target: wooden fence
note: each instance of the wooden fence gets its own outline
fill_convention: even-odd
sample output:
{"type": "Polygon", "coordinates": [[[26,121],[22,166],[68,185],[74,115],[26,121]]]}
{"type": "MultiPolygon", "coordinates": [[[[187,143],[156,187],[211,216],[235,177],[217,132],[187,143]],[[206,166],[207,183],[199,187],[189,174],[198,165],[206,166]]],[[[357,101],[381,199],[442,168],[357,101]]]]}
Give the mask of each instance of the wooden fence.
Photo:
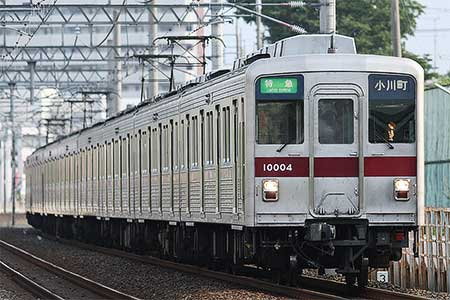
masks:
{"type": "MultiPolygon", "coordinates": [[[[410,247],[403,250],[403,255],[401,261],[391,263],[389,270],[389,282],[404,288],[417,288],[440,292],[450,292],[450,208],[425,208],[425,225],[420,227],[419,234],[419,243],[418,247],[419,253],[419,257],[414,257],[412,235],[410,238],[410,247]]],[[[371,279],[376,281],[376,272],[372,272],[371,279]]]]}

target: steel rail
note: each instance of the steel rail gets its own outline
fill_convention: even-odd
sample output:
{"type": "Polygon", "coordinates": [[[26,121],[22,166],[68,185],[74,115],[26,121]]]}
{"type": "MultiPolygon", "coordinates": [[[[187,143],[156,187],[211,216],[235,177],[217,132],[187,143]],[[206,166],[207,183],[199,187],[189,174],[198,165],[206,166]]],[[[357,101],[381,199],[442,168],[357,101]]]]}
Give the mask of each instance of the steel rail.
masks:
{"type": "Polygon", "coordinates": [[[65,244],[92,251],[112,256],[128,259],[139,262],[173,270],[185,273],[193,274],[207,278],[213,279],[241,286],[271,293],[282,296],[290,297],[296,299],[348,299],[345,297],[307,289],[275,284],[271,282],[265,281],[259,279],[210,270],[193,265],[184,264],[148,256],[144,256],[109,248],[100,247],[95,245],[87,244],[76,241],[59,238],[45,234],[44,237],[61,242],[65,244]]]}
{"type": "Polygon", "coordinates": [[[302,276],[300,282],[302,285],[317,289],[318,288],[322,289],[329,292],[333,292],[337,294],[343,295],[347,295],[356,296],[360,298],[366,299],[381,300],[391,299],[396,300],[396,299],[403,300],[425,300],[430,299],[425,297],[412,294],[403,293],[401,292],[370,287],[363,288],[353,287],[348,286],[344,283],[325,279],[308,276],[302,276]]]}
{"type": "Polygon", "coordinates": [[[254,278],[213,271],[191,265],[177,263],[149,256],[144,256],[109,248],[83,243],[77,241],[58,238],[45,234],[44,236],[63,243],[88,250],[132,260],[144,263],[172,269],[183,272],[190,273],[231,283],[266,291],[285,296],[294,298],[323,299],[340,299],[357,298],[383,300],[389,299],[422,300],[427,300],[428,298],[421,296],[383,289],[369,287],[365,288],[359,288],[356,286],[349,286],[344,283],[331,280],[323,279],[307,276],[302,276],[299,283],[302,288],[298,288],[275,284],[254,278]]]}
{"type": "Polygon", "coordinates": [[[87,278],[65,269],[42,259],[26,251],[8,243],[0,239],[0,247],[25,260],[48,271],[73,283],[96,294],[105,299],[120,299],[139,300],[139,298],[134,297],[121,292],[111,288],[87,278]]]}
{"type": "Polygon", "coordinates": [[[14,282],[38,298],[42,299],[59,300],[63,300],[63,298],[47,289],[21,273],[0,260],[0,267],[5,273],[9,275],[14,282]]]}

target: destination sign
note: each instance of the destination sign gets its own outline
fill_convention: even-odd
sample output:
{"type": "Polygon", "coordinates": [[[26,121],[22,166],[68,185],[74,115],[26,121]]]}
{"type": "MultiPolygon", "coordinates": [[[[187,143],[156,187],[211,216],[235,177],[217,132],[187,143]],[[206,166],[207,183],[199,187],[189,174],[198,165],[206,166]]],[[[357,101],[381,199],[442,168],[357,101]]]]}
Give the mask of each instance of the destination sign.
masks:
{"type": "Polygon", "coordinates": [[[260,84],[260,92],[263,94],[294,94],[298,92],[298,79],[293,77],[285,77],[283,78],[271,77],[269,78],[262,78],[260,84]]]}
{"type": "Polygon", "coordinates": [[[255,93],[256,99],[261,100],[300,100],[304,99],[304,79],[303,75],[299,74],[298,75],[274,76],[267,76],[260,78],[256,82],[256,86],[255,93]]]}
{"type": "Polygon", "coordinates": [[[415,92],[416,86],[415,82],[412,77],[408,76],[400,75],[388,75],[370,74],[369,77],[369,99],[374,100],[387,100],[391,99],[396,100],[413,100],[415,97],[415,92]]]}

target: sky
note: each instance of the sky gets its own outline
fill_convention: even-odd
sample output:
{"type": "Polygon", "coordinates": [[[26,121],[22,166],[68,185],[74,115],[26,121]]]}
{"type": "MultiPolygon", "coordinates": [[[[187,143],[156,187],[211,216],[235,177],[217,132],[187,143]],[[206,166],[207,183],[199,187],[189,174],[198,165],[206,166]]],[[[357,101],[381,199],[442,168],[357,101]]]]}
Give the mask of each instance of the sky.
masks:
{"type": "Polygon", "coordinates": [[[433,60],[431,65],[435,66],[438,73],[445,74],[450,71],[450,0],[420,0],[418,1],[426,6],[424,14],[419,17],[417,21],[417,30],[414,37],[410,37],[405,41],[406,49],[419,55],[429,54],[433,60]]]}

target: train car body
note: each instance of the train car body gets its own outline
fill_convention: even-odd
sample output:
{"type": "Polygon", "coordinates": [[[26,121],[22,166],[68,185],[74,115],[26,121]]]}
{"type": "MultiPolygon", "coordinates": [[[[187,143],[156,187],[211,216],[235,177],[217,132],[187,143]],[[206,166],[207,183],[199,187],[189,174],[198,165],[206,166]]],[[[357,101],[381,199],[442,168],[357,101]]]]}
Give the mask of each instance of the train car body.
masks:
{"type": "Polygon", "coordinates": [[[410,235],[423,220],[423,69],[409,59],[355,54],[353,39],[341,36],[315,35],[295,37],[278,42],[234,63],[233,70],[215,72],[193,81],[164,96],[151,99],[104,122],[66,137],[35,151],[26,161],[28,218],[31,225],[60,235],[85,239],[129,249],[158,249],[159,253],[182,259],[206,260],[221,265],[255,264],[293,278],[303,268],[336,268],[351,284],[357,278],[360,285],[366,284],[368,266],[385,267],[392,260],[400,260],[402,248],[408,245],[410,235]],[[337,49],[330,49],[330,40],[337,49]]]}

